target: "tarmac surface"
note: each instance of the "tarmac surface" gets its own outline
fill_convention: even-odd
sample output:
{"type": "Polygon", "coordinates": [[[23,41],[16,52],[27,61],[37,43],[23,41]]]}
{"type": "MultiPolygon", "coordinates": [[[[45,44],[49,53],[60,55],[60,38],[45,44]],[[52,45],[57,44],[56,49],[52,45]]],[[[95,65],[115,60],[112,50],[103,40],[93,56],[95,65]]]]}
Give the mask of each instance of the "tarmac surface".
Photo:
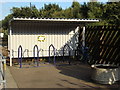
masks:
{"type": "Polygon", "coordinates": [[[6,88],[18,88],[18,87],[16,83],[7,65],[6,70],[6,88]]]}
{"type": "Polygon", "coordinates": [[[120,89],[120,84],[110,85],[104,85],[98,84],[92,81],[91,78],[92,70],[89,65],[80,64],[82,65],[78,65],[62,66],[46,66],[42,67],[24,68],[20,68],[12,66],[13,67],[7,66],[6,76],[7,84],[7,88],[79,88],[85,90],[87,88],[91,88],[93,90],[101,89],[105,88],[105,90],[109,90],[117,88],[120,89]]]}

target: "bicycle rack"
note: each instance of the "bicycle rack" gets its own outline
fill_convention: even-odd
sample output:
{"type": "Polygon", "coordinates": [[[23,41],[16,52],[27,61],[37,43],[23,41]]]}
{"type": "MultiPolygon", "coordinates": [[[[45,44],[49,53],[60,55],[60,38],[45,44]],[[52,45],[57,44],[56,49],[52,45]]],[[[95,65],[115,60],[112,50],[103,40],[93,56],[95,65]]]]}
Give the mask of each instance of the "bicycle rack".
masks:
{"type": "Polygon", "coordinates": [[[38,52],[39,56],[41,51],[42,58],[44,56],[43,53],[44,50],[43,49],[39,49],[38,52]]]}
{"type": "Polygon", "coordinates": [[[52,46],[54,53],[54,60],[53,58],[54,65],[56,63],[55,59],[56,51],[54,46],[53,45],[52,43],[49,47],[49,64],[50,62],[50,49],[52,46]]]}
{"type": "Polygon", "coordinates": [[[12,50],[12,57],[14,57],[14,50],[12,50]]]}
{"type": "Polygon", "coordinates": [[[18,47],[18,60],[20,65],[20,68],[22,68],[22,46],[21,45],[18,47]],[[21,53],[21,56],[20,56],[20,53],[21,53]],[[21,51],[21,52],[20,52],[21,51]]]}
{"type": "Polygon", "coordinates": [[[36,63],[37,60],[37,66],[39,66],[39,53],[38,46],[36,44],[33,49],[33,56],[36,63]],[[37,48],[37,58],[35,55],[35,48],[37,48]]]}
{"type": "MultiPolygon", "coordinates": [[[[64,45],[63,50],[63,63],[65,59],[64,60],[64,55],[65,53],[64,52],[66,47],[68,47],[69,54],[69,58],[71,56],[71,52],[70,47],[68,44],[64,45]]],[[[69,62],[70,65],[71,61],[70,58],[68,62],[69,62]]]]}
{"type": "Polygon", "coordinates": [[[28,49],[25,49],[23,53],[23,58],[26,51],[27,53],[28,58],[29,57],[29,53],[28,55],[29,51],[28,49]]]}

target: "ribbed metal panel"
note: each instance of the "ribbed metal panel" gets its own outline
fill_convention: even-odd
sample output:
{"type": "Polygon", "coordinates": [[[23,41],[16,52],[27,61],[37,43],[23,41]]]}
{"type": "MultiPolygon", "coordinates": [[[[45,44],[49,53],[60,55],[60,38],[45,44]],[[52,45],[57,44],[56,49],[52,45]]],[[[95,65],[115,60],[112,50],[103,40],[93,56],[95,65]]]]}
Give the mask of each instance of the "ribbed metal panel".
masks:
{"type": "Polygon", "coordinates": [[[99,22],[99,20],[97,19],[73,19],[59,18],[14,18],[11,20],[15,20],[20,21],[18,20],[27,21],[51,21],[64,22],[99,22]]]}
{"type": "Polygon", "coordinates": [[[65,44],[69,44],[71,48],[72,52],[72,56],[74,53],[74,51],[76,47],[76,45],[75,45],[78,41],[78,24],[63,23],[53,23],[53,25],[50,21],[49,23],[43,22],[36,23],[36,22],[29,23],[27,22],[21,22],[23,21],[19,22],[12,23],[12,42],[13,58],[17,58],[18,56],[18,49],[19,45],[21,45],[23,49],[24,57],[33,57],[33,49],[34,45],[38,45],[38,47],[40,51],[39,56],[42,57],[46,57],[50,56],[48,54],[49,45],[53,44],[57,51],[57,55],[60,56],[64,55],[62,51],[65,44]],[[38,36],[45,36],[45,41],[43,42],[38,41],[38,36]]]}

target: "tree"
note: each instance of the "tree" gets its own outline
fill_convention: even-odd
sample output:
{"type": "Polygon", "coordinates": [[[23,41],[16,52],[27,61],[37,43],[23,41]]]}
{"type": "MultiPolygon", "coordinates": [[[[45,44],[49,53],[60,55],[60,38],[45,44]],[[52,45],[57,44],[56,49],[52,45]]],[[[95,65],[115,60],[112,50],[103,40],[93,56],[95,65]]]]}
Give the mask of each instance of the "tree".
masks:
{"type": "Polygon", "coordinates": [[[88,5],[88,10],[89,8],[88,13],[88,17],[93,19],[94,18],[99,18],[100,20],[101,16],[102,18],[103,12],[102,4],[98,2],[89,2],[88,5]]]}
{"type": "Polygon", "coordinates": [[[64,10],[64,14],[65,18],[73,18],[73,12],[71,7],[69,8],[68,8],[64,10]]]}
{"type": "Polygon", "coordinates": [[[81,18],[80,11],[81,6],[80,6],[79,2],[75,1],[72,3],[72,6],[73,18],[81,18]]]}
{"type": "Polygon", "coordinates": [[[82,4],[80,9],[81,11],[81,17],[84,18],[88,18],[88,13],[89,9],[87,4],[85,2],[83,5],[82,4]]]}
{"type": "Polygon", "coordinates": [[[2,21],[0,21],[0,28],[2,28],[2,21]]]}
{"type": "Polygon", "coordinates": [[[30,6],[32,7],[22,7],[20,8],[14,7],[11,9],[13,17],[19,17],[26,18],[24,17],[28,18],[39,17],[39,13],[38,9],[34,6],[30,6]]]}
{"type": "Polygon", "coordinates": [[[41,13],[42,11],[42,17],[52,18],[54,15],[54,13],[62,11],[62,8],[58,6],[60,5],[53,4],[50,4],[46,5],[45,3],[44,8],[43,7],[41,13]]]}
{"type": "Polygon", "coordinates": [[[36,18],[40,17],[45,18],[81,18],[94,19],[98,19],[102,20],[98,23],[94,24],[95,25],[120,25],[120,2],[109,2],[105,4],[104,4],[97,2],[91,2],[85,3],[81,5],[80,6],[79,2],[74,1],[71,6],[71,7],[68,8],[64,10],[58,5],[56,4],[50,4],[46,5],[45,3],[44,7],[41,7],[43,8],[38,10],[34,5],[30,5],[30,7],[19,7],[21,8],[14,7],[11,9],[12,13],[7,16],[6,16],[4,20],[2,20],[2,25],[3,29],[7,30],[8,29],[9,21],[12,17],[34,18],[34,17],[36,18]]]}
{"type": "Polygon", "coordinates": [[[9,26],[9,22],[13,17],[13,15],[12,14],[8,14],[10,15],[6,16],[4,20],[2,20],[2,27],[4,30],[8,30],[9,26]]]}
{"type": "Polygon", "coordinates": [[[63,10],[59,11],[60,12],[56,11],[52,14],[53,19],[54,18],[65,18],[65,15],[63,10]]]}
{"type": "Polygon", "coordinates": [[[21,8],[14,7],[10,10],[12,11],[12,15],[15,17],[20,17],[20,16],[22,12],[21,13],[21,8]]]}
{"type": "Polygon", "coordinates": [[[31,17],[37,17],[35,18],[40,17],[38,9],[34,6],[31,6],[31,17]]]}
{"type": "Polygon", "coordinates": [[[104,7],[104,12],[102,18],[103,19],[108,22],[109,25],[120,25],[120,2],[111,2],[107,3],[104,7]]]}

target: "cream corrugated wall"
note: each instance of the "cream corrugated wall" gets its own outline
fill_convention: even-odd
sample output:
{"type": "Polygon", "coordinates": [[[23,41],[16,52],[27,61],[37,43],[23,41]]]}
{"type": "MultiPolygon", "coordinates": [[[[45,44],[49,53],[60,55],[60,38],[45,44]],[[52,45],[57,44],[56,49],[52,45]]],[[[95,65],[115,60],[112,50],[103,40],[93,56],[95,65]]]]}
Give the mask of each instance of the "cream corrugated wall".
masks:
{"type": "MultiPolygon", "coordinates": [[[[61,56],[63,55],[62,51],[59,50],[62,50],[64,45],[67,44],[69,44],[71,48],[71,50],[74,50],[76,47],[75,42],[78,42],[77,37],[78,39],[78,29],[79,29],[76,25],[74,26],[67,27],[70,25],[64,26],[66,25],[56,26],[58,25],[52,26],[54,25],[50,26],[50,25],[45,26],[36,24],[35,25],[28,23],[30,24],[14,24],[12,37],[12,46],[13,54],[13,58],[17,58],[18,56],[18,49],[19,45],[21,45],[23,49],[23,50],[24,57],[33,57],[33,49],[34,45],[38,45],[39,50],[41,50],[39,54],[40,58],[41,57],[45,56],[43,57],[49,56],[48,53],[49,47],[52,43],[53,44],[57,51],[57,56],[61,56]],[[43,42],[38,41],[38,36],[45,36],[45,41],[43,42]],[[27,54],[27,49],[29,51],[27,54]],[[26,49],[26,52],[24,52],[25,51],[26,49]]],[[[72,54],[74,53],[73,51],[72,54]]]]}

